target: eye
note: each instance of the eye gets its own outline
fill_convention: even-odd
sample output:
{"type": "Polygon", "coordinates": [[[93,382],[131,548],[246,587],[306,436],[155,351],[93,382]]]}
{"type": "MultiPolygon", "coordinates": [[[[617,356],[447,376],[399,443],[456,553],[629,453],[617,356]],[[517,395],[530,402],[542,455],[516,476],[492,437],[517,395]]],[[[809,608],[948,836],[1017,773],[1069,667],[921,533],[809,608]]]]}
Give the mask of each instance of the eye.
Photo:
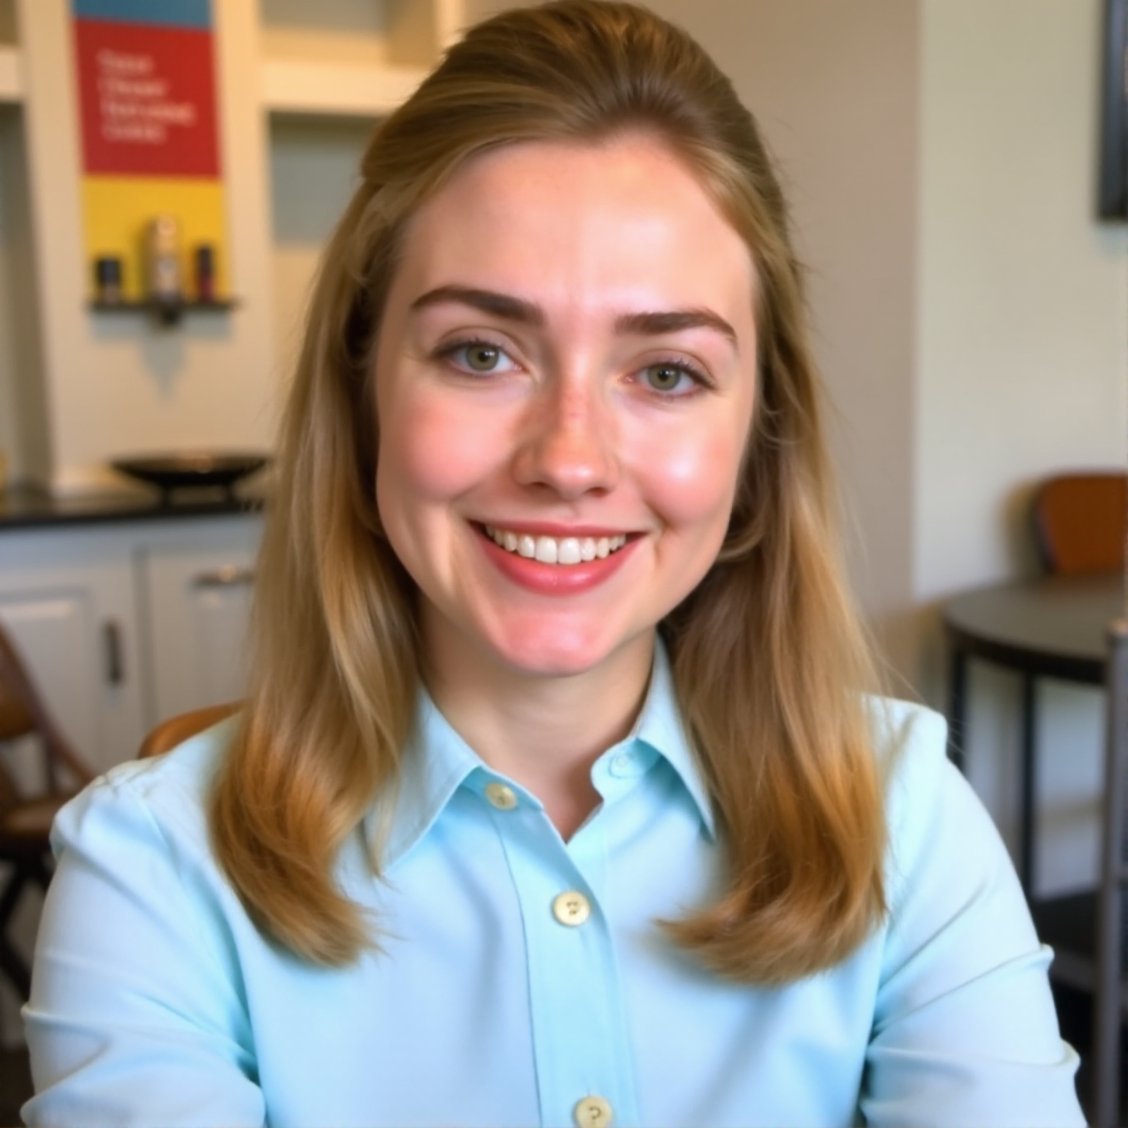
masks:
{"type": "Polygon", "coordinates": [[[517,366],[503,348],[489,341],[476,340],[458,342],[445,346],[438,355],[448,360],[458,369],[468,374],[483,375],[512,371],[517,366]]]}
{"type": "Polygon", "coordinates": [[[665,396],[674,397],[690,395],[697,391],[706,384],[704,377],[693,367],[683,362],[665,361],[649,365],[641,370],[641,378],[647,389],[665,396]]]}

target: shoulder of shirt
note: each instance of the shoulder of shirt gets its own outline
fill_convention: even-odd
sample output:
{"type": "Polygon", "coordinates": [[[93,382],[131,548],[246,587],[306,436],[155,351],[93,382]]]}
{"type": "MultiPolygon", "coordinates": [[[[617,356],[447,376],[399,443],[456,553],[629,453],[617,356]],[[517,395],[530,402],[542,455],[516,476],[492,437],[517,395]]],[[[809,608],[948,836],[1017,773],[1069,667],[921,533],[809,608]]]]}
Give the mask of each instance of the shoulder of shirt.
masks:
{"type": "Polygon", "coordinates": [[[56,844],[78,832],[83,822],[95,812],[108,807],[135,804],[145,809],[166,834],[184,835],[206,841],[206,808],[212,781],[233,736],[237,721],[233,716],[194,736],[161,756],[119,763],[95,779],[59,812],[53,836],[56,844]]]}
{"type": "Polygon", "coordinates": [[[916,802],[927,802],[949,777],[959,774],[948,755],[948,727],[945,718],[936,711],[921,704],[886,697],[870,696],[866,702],[874,753],[886,796],[891,822],[897,822],[897,814],[916,802]]]}
{"type": "Polygon", "coordinates": [[[924,705],[894,698],[871,695],[864,701],[869,718],[875,753],[883,767],[890,767],[900,753],[909,752],[915,755],[939,754],[947,757],[947,722],[941,714],[924,705]]]}
{"type": "Polygon", "coordinates": [[[945,881],[973,883],[1010,865],[989,815],[948,755],[947,722],[938,712],[917,704],[875,697],[868,700],[875,753],[885,796],[890,896],[895,912],[920,865],[934,860],[938,852],[945,856],[945,881]]]}
{"type": "Polygon", "coordinates": [[[943,716],[932,708],[895,697],[884,697],[874,694],[866,694],[865,705],[879,750],[883,744],[898,743],[908,739],[930,741],[947,739],[948,725],[943,716]]]}

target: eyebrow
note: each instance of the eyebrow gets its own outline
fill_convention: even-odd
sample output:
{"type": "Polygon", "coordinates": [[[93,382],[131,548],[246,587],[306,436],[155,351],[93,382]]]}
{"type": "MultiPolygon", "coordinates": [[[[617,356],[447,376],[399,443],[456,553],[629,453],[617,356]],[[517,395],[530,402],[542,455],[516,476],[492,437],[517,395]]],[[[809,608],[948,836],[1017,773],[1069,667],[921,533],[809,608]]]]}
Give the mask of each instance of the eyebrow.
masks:
{"type": "Polygon", "coordinates": [[[545,321],[543,310],[535,304],[513,296],[498,292],[462,286],[446,285],[428,291],[413,301],[410,308],[414,311],[445,303],[461,304],[508,320],[541,327],[545,321]]]}
{"type": "MultiPolygon", "coordinates": [[[[446,285],[430,290],[414,300],[409,308],[413,311],[444,303],[458,303],[518,323],[541,327],[546,321],[543,309],[534,303],[501,292],[454,285],[446,285]]],[[[616,332],[653,336],[697,328],[711,329],[723,336],[735,347],[737,343],[737,335],[731,324],[709,309],[695,307],[663,311],[642,311],[623,314],[615,319],[616,332]]]]}
{"type": "Polygon", "coordinates": [[[727,321],[704,307],[678,310],[628,313],[616,318],[615,327],[619,332],[646,335],[658,335],[696,328],[709,328],[725,336],[734,347],[737,343],[735,330],[727,321]]]}

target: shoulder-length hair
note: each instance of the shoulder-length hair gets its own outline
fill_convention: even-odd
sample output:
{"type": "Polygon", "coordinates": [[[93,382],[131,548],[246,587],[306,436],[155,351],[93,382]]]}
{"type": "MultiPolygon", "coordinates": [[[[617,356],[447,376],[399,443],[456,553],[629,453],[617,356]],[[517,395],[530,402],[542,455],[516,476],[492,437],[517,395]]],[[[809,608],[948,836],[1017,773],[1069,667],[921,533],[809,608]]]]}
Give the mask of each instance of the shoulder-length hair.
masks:
{"type": "Polygon", "coordinates": [[[600,141],[624,131],[646,131],[680,156],[750,249],[757,275],[758,400],[730,528],[720,555],[700,585],[660,626],[672,657],[677,696],[719,812],[729,879],[721,898],[685,919],[661,922],[672,938],[717,972],[748,982],[782,983],[836,964],[863,940],[883,913],[884,814],[862,694],[871,676],[867,647],[843,586],[816,374],[809,346],[800,267],[792,250],[785,201],[754,122],[724,75],[688,35],[634,4],[593,0],[561,0],[493,17],[470,30],[410,99],[378,128],[362,160],[362,179],[324,255],[281,435],[278,479],[262,545],[253,626],[253,662],[243,728],[217,779],[210,815],[214,845],[223,868],[261,928],[299,955],[328,966],[347,963],[378,941],[373,925],[334,882],[338,851],[377,798],[393,786],[411,723],[420,675],[415,588],[382,535],[373,492],[379,428],[373,394],[375,341],[406,223],[424,201],[471,157],[497,146],[545,140],[600,141]]]}

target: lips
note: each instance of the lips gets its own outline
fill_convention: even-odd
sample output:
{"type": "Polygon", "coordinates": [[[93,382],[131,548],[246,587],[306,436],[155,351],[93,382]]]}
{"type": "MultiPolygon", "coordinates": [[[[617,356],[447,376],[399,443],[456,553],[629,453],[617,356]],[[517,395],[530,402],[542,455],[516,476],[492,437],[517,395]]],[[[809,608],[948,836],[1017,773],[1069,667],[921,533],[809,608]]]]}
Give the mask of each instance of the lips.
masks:
{"type": "Polygon", "coordinates": [[[508,529],[500,526],[479,524],[476,528],[487,557],[507,580],[532,593],[551,597],[577,596],[601,586],[618,572],[644,538],[622,533],[599,535],[597,530],[577,530],[575,535],[559,536],[533,529],[508,529]]]}
{"type": "Polygon", "coordinates": [[[624,533],[606,536],[570,536],[558,537],[534,534],[485,525],[483,529],[488,537],[497,545],[509,553],[544,564],[562,566],[573,566],[604,559],[622,549],[627,544],[628,538],[624,533]]]}

